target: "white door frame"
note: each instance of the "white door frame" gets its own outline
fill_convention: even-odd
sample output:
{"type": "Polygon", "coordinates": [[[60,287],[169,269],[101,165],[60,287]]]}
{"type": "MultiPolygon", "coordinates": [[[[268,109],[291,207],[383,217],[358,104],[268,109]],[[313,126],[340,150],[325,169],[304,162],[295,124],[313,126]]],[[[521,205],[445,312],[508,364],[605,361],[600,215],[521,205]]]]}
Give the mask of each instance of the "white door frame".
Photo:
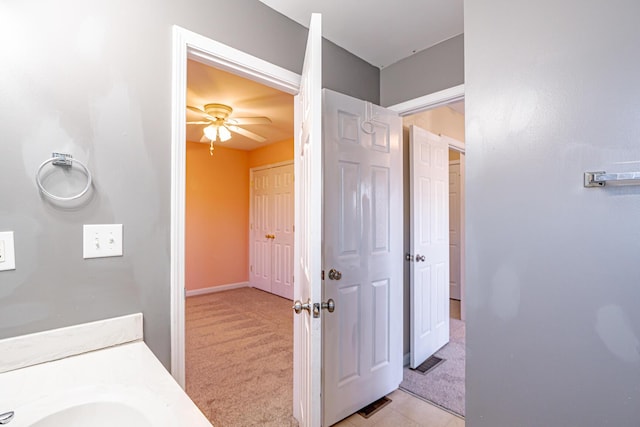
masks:
{"type": "MultiPolygon", "coordinates": [[[[463,100],[465,95],[465,84],[459,85],[393,105],[386,108],[396,111],[401,116],[406,116],[442,106],[455,102],[463,100]]],[[[461,319],[466,320],[465,297],[466,292],[465,255],[465,221],[462,220],[460,249],[461,253],[460,263],[461,263],[460,285],[461,289],[461,319]]],[[[442,138],[447,141],[450,149],[461,152],[461,169],[466,168],[465,159],[465,146],[458,141],[452,138],[443,135],[442,138]]],[[[461,179],[461,216],[464,215],[464,179],[461,179]]]]}
{"type": "Polygon", "coordinates": [[[186,173],[186,121],[185,117],[187,89],[186,73],[187,69],[187,59],[191,59],[255,81],[293,95],[298,93],[301,79],[300,75],[241,51],[177,26],[173,26],[172,69],[172,118],[171,187],[171,222],[170,277],[171,374],[181,386],[185,388],[185,195],[186,173]]]}

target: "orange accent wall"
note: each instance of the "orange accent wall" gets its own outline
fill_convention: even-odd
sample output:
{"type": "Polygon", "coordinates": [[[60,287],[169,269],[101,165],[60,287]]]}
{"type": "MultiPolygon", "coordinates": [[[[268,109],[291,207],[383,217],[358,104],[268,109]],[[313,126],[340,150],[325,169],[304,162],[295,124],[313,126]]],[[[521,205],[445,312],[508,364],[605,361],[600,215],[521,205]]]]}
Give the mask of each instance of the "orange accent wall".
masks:
{"type": "Polygon", "coordinates": [[[251,168],[276,163],[293,160],[294,156],[294,143],[292,139],[271,144],[267,146],[249,152],[249,167],[251,168]]]}
{"type": "Polygon", "coordinates": [[[249,152],[219,147],[215,148],[214,155],[210,157],[208,144],[187,142],[186,194],[185,243],[186,268],[185,277],[187,290],[192,290],[248,281],[248,270],[249,250],[248,246],[249,200],[249,152]]]}

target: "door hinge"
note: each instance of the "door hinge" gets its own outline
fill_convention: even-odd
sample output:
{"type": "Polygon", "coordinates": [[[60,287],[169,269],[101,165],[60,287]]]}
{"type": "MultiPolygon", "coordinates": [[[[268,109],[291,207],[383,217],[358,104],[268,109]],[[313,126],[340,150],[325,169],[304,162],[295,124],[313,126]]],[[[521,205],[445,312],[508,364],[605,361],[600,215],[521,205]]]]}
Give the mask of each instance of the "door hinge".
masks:
{"type": "Polygon", "coordinates": [[[250,272],[253,272],[253,267],[251,264],[250,268],[250,272]]]}
{"type": "Polygon", "coordinates": [[[321,275],[321,280],[325,280],[325,275],[324,270],[322,270],[321,275]]]}

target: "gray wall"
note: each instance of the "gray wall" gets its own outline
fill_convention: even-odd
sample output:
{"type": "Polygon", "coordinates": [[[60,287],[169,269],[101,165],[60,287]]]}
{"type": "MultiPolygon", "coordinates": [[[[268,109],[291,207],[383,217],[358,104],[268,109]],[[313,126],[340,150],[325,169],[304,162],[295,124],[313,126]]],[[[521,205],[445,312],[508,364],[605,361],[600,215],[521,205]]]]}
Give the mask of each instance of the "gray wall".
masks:
{"type": "MultiPolygon", "coordinates": [[[[7,337],[140,311],[144,313],[146,342],[167,367],[170,351],[170,241],[171,25],[178,25],[300,73],[307,30],[254,0],[116,1],[45,0],[0,3],[0,159],[0,231],[14,230],[17,270],[0,273],[0,338],[7,337]],[[92,196],[82,203],[55,204],[40,197],[33,178],[38,165],[54,151],[68,152],[86,163],[94,174],[95,184],[92,196]],[[124,223],[124,257],[82,260],[82,223],[124,223]],[[221,18],[221,11],[232,11],[221,18]]],[[[324,59],[339,71],[326,70],[324,86],[374,101],[380,96],[377,69],[335,47],[325,48],[324,59]]],[[[79,188],[81,175],[60,179],[60,171],[49,178],[48,188],[62,193],[67,183],[76,181],[72,188],[79,188]]]]}
{"type": "Polygon", "coordinates": [[[472,427],[519,426],[637,426],[640,419],[640,356],[639,352],[640,250],[640,186],[583,189],[582,180],[584,170],[628,171],[639,169],[640,101],[640,42],[640,3],[634,0],[595,2],[542,0],[534,2],[491,0],[465,3],[467,183],[467,421],[472,427]]]}
{"type": "Polygon", "coordinates": [[[382,106],[389,106],[435,92],[459,85],[464,83],[464,35],[459,35],[419,52],[381,70],[380,77],[381,86],[380,99],[382,106]]]}

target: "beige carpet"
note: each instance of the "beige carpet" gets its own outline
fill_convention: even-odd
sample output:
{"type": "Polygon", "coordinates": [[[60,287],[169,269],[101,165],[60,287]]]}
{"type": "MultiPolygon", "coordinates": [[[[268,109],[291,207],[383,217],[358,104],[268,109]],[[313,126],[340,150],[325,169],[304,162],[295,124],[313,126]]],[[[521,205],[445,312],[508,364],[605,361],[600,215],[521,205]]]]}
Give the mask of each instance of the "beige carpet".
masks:
{"type": "Polygon", "coordinates": [[[186,391],[215,427],[254,426],[265,426],[282,427],[299,425],[292,416],[292,393],[293,333],[291,301],[253,288],[243,288],[188,298],[186,302],[186,391]]]}
{"type": "Polygon", "coordinates": [[[450,323],[450,342],[434,354],[446,360],[425,374],[417,372],[405,367],[403,371],[403,379],[400,388],[461,416],[465,417],[465,359],[466,351],[465,346],[466,326],[463,321],[451,318],[450,323]]]}

